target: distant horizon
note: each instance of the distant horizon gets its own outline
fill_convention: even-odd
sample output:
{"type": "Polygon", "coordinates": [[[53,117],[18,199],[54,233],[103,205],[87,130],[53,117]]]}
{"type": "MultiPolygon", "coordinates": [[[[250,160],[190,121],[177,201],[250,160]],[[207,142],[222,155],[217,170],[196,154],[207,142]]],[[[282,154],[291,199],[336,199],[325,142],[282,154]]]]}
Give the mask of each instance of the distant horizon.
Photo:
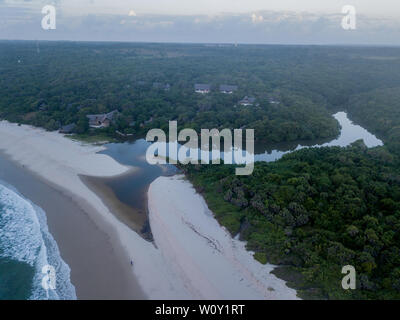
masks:
{"type": "Polygon", "coordinates": [[[338,43],[293,43],[248,43],[240,42],[236,43],[226,42],[187,42],[165,41],[139,41],[131,40],[133,41],[123,40],[83,40],[61,39],[10,39],[0,38],[0,42],[49,42],[92,43],[109,43],[136,44],[165,44],[188,45],[213,45],[217,46],[219,45],[236,47],[235,46],[299,46],[332,47],[363,47],[394,48],[400,48],[400,44],[361,44],[356,43],[352,44],[342,43],[344,44],[338,43]]]}
{"type": "Polygon", "coordinates": [[[46,14],[41,12],[48,4],[46,0],[0,0],[0,39],[9,40],[34,40],[127,42],[174,43],[228,43],[251,44],[292,45],[345,45],[378,46],[400,46],[400,3],[392,0],[383,0],[378,4],[374,1],[365,1],[353,0],[350,4],[355,11],[354,28],[343,28],[343,22],[349,13],[344,9],[348,3],[344,0],[334,0],[323,3],[312,0],[308,0],[301,4],[291,0],[274,1],[266,3],[259,0],[236,0],[232,1],[222,0],[213,3],[206,1],[209,5],[188,0],[154,0],[150,3],[137,0],[124,1],[120,0],[58,0],[52,4],[56,15],[54,28],[44,29],[42,23],[46,14]]]}

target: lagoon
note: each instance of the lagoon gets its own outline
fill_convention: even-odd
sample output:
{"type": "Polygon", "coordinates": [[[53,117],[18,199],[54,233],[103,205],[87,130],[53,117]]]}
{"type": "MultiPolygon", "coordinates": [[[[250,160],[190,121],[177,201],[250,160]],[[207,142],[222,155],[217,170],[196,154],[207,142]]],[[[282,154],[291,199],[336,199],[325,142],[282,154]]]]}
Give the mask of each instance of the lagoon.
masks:
{"type": "MultiPolygon", "coordinates": [[[[150,165],[146,160],[146,150],[151,143],[140,139],[133,142],[117,143],[111,143],[106,145],[106,150],[100,152],[110,156],[121,164],[135,167],[137,169],[129,173],[114,177],[105,178],[83,177],[84,181],[95,191],[101,195],[112,212],[118,211],[117,217],[131,228],[150,241],[152,237],[148,221],[147,206],[147,192],[150,184],[157,178],[161,176],[168,176],[177,174],[180,171],[173,165],[168,164],[158,165],[150,165]]],[[[284,155],[304,148],[336,146],[345,147],[358,140],[362,139],[368,148],[384,145],[382,141],[362,127],[354,123],[350,120],[345,112],[338,112],[332,116],[339,122],[341,129],[340,135],[335,139],[328,141],[303,141],[287,143],[273,144],[264,144],[256,146],[254,158],[257,161],[271,162],[282,158],[284,155]]],[[[228,155],[221,153],[222,159],[228,155]]]]}

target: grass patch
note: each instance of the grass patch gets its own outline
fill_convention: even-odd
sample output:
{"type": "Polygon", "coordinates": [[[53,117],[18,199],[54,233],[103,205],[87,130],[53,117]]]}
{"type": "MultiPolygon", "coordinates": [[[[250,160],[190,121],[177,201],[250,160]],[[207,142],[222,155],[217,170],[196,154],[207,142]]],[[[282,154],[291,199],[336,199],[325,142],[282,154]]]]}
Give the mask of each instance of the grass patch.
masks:
{"type": "Polygon", "coordinates": [[[264,253],[260,252],[256,252],[253,256],[254,256],[254,260],[255,259],[261,263],[262,264],[267,264],[267,255],[264,253]]]}
{"type": "Polygon", "coordinates": [[[64,135],[68,138],[72,140],[88,143],[93,144],[102,144],[115,142],[119,141],[117,139],[113,138],[106,134],[98,133],[100,134],[84,134],[64,135]]]}

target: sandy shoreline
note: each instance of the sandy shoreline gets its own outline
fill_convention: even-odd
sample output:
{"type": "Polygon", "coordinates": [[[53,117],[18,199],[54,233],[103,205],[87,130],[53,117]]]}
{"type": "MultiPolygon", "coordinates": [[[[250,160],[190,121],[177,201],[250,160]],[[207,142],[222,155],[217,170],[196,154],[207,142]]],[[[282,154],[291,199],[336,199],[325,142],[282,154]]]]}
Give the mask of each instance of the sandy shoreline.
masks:
{"type": "Polygon", "coordinates": [[[0,124],[0,141],[1,159],[0,178],[14,186],[26,197],[46,211],[50,231],[58,244],[63,258],[71,268],[71,279],[75,287],[79,299],[141,299],[146,298],[132,271],[130,264],[131,259],[122,243],[116,226],[111,223],[112,217],[99,198],[89,190],[79,178],[78,174],[109,176],[125,173],[128,169],[106,156],[95,154],[103,148],[78,143],[65,138],[61,135],[28,126],[19,126],[3,121],[0,124]]]}
{"type": "Polygon", "coordinates": [[[295,290],[287,287],[284,281],[270,273],[275,267],[271,265],[262,265],[253,258],[252,253],[247,251],[244,242],[232,238],[225,228],[220,226],[207,206],[206,202],[195,190],[189,182],[185,180],[183,174],[172,177],[160,177],[151,184],[149,191],[149,205],[150,223],[154,237],[154,241],[164,258],[166,268],[178,276],[176,283],[181,283],[188,297],[196,299],[297,299],[295,290]]]}
{"type": "Polygon", "coordinates": [[[12,161],[4,153],[0,152],[0,179],[17,188],[22,195],[42,208],[46,213],[49,230],[57,242],[61,255],[71,269],[71,281],[75,287],[78,299],[141,299],[146,297],[136,280],[132,275],[126,254],[121,250],[114,248],[110,241],[110,236],[97,226],[102,222],[94,223],[90,216],[95,212],[88,213],[92,208],[82,200],[71,194],[67,190],[63,190],[42,179],[35,174],[12,161]]]}
{"type": "MultiPolygon", "coordinates": [[[[112,190],[104,181],[109,178],[102,178],[87,176],[80,176],[81,179],[90,190],[99,195],[104,203],[115,216],[124,224],[136,232],[145,239],[151,241],[152,237],[151,233],[148,227],[148,221],[147,210],[140,211],[127,204],[123,203],[112,190]]],[[[130,175],[130,173],[125,173],[125,177],[130,175]]],[[[147,203],[147,199],[142,201],[147,203]]]]}
{"type": "Polygon", "coordinates": [[[33,192],[39,190],[34,186],[30,187],[23,179],[19,184],[17,179],[4,178],[4,180],[17,188],[19,192],[38,205],[46,211],[50,230],[60,249],[61,256],[71,268],[71,279],[77,290],[78,298],[91,299],[99,298],[104,299],[188,299],[184,289],[180,286],[177,275],[165,268],[165,261],[160,251],[152,243],[145,240],[116,217],[108,208],[101,198],[87,187],[78,175],[97,176],[116,176],[128,171],[128,167],[123,166],[108,156],[95,153],[103,149],[70,140],[55,132],[47,132],[42,129],[24,125],[20,126],[4,121],[0,121],[0,148],[16,167],[23,177],[26,169],[33,173],[32,180],[40,181],[57,191],[67,203],[76,204],[75,208],[58,209],[64,206],[58,201],[49,201],[56,196],[48,192],[40,193],[36,198],[33,192]],[[93,230],[99,230],[103,243],[97,244],[93,230]],[[76,227],[85,226],[93,226],[91,233],[76,227]],[[109,255],[108,263],[102,260],[109,255]],[[47,207],[54,202],[55,208],[47,207]],[[64,211],[64,215],[58,215],[59,211],[64,211]],[[96,277],[99,283],[93,286],[93,280],[96,284],[96,277]],[[86,223],[81,218],[86,215],[86,223]],[[92,259],[86,254],[90,251],[92,259]],[[85,244],[80,249],[79,243],[85,244]],[[98,274],[102,269],[104,274],[98,274]],[[129,262],[133,260],[133,267],[129,262]],[[108,266],[112,269],[104,270],[108,266]],[[76,213],[70,217],[71,212],[76,213]]]}
{"type": "Polygon", "coordinates": [[[216,222],[201,196],[196,193],[190,183],[178,177],[159,177],[150,186],[148,194],[149,217],[154,243],[146,241],[113,214],[99,195],[95,193],[80,179],[80,175],[99,177],[104,176],[110,177],[128,172],[129,168],[121,165],[110,157],[96,153],[103,148],[83,144],[68,139],[57,133],[27,126],[22,126],[0,121],[0,148],[7,157],[0,157],[4,170],[0,174],[0,178],[14,186],[25,196],[46,211],[50,231],[59,246],[62,257],[71,268],[71,279],[77,290],[77,297],[83,299],[169,299],[296,299],[296,292],[286,286],[284,281],[269,273],[274,267],[260,265],[245,248],[243,243],[230,238],[229,234],[216,222]]]}

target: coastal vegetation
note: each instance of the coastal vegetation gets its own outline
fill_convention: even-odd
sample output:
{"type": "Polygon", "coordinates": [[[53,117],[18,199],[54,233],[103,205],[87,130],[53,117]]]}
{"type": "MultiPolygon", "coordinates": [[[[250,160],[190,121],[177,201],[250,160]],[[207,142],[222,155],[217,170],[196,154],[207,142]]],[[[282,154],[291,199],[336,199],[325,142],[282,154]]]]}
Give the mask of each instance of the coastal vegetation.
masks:
{"type": "MultiPolygon", "coordinates": [[[[8,42],[0,42],[0,81],[2,92],[0,99],[0,118],[15,122],[43,127],[48,130],[55,130],[72,123],[76,124],[74,133],[97,135],[99,131],[108,136],[114,136],[116,131],[142,138],[152,128],[167,129],[169,120],[177,120],[180,128],[255,128],[256,139],[271,142],[291,141],[321,138],[333,138],[339,134],[338,124],[330,115],[326,99],[320,94],[316,94],[307,88],[314,86],[315,77],[310,74],[310,68],[318,67],[326,53],[318,49],[311,60],[309,49],[298,48],[245,46],[220,48],[198,45],[81,43],[59,42],[8,42]],[[106,113],[116,109],[120,112],[109,128],[89,129],[87,115],[106,113]],[[212,86],[210,94],[199,94],[194,91],[195,83],[208,83],[212,86]],[[237,89],[231,94],[220,93],[219,86],[224,83],[236,85],[237,89]],[[256,104],[245,106],[237,103],[245,96],[254,96],[256,104]],[[301,82],[310,77],[309,85],[301,82]]],[[[325,71],[321,71],[316,78],[325,77],[325,71]]]]}
{"type": "Polygon", "coordinates": [[[400,239],[398,233],[400,226],[400,180],[399,159],[390,154],[385,147],[367,149],[361,140],[346,148],[334,147],[306,149],[294,152],[273,163],[256,163],[253,174],[249,176],[235,176],[233,167],[226,165],[195,165],[181,166],[187,177],[204,197],[217,218],[233,235],[240,234],[241,239],[246,240],[248,249],[255,252],[255,258],[263,263],[267,262],[283,266],[275,272],[297,288],[300,296],[306,298],[347,299],[400,299],[399,269],[400,263],[400,239]],[[357,290],[343,290],[341,286],[342,269],[346,265],[353,265],[357,272],[357,290]]]}
{"type": "Polygon", "coordinates": [[[159,128],[167,132],[169,121],[177,120],[179,129],[192,128],[199,132],[201,128],[253,128],[258,141],[279,142],[335,138],[339,132],[338,123],[330,116],[333,112],[345,109],[350,118],[378,136],[385,142],[385,146],[368,149],[360,140],[349,147],[312,148],[296,151],[273,163],[257,163],[251,176],[234,176],[235,166],[219,165],[194,165],[180,166],[197,190],[202,193],[220,223],[234,235],[239,234],[259,262],[280,265],[274,272],[297,288],[300,296],[306,298],[349,299],[400,299],[400,108],[400,61],[398,48],[278,46],[208,46],[204,45],[44,42],[0,41],[0,119],[42,127],[50,131],[74,123],[74,138],[90,142],[119,139],[129,134],[132,138],[143,137],[151,128],[159,128]],[[118,109],[118,115],[108,127],[98,129],[90,128],[87,115],[105,114],[118,109]],[[352,264],[357,270],[357,290],[343,290],[341,268],[352,264]],[[211,93],[199,94],[194,91],[195,83],[210,84],[211,93]],[[221,83],[238,87],[232,94],[219,93],[221,83]],[[237,103],[246,96],[255,97],[254,105],[241,105],[237,103]]]}
{"type": "MultiPolygon", "coordinates": [[[[399,110],[400,91],[395,82],[373,82],[376,88],[371,90],[366,86],[362,92],[343,96],[343,105],[352,119],[380,137],[384,142],[385,146],[367,149],[361,140],[346,148],[334,147],[304,149],[293,152],[272,163],[256,163],[253,176],[234,176],[234,168],[230,166],[188,166],[182,167],[188,177],[205,199],[221,224],[248,242],[247,247],[255,252],[254,257],[262,263],[272,263],[280,266],[273,272],[296,287],[300,296],[304,298],[347,299],[400,299],[399,275],[400,239],[398,235],[400,227],[400,118],[399,110]],[[344,265],[353,265],[357,273],[357,290],[343,290],[341,286],[342,275],[341,270],[344,265]]],[[[335,105],[331,99],[330,107],[334,109],[335,105]]]]}
{"type": "Polygon", "coordinates": [[[384,139],[390,151],[400,155],[400,87],[390,87],[388,88],[382,88],[352,96],[347,104],[347,108],[352,118],[359,123],[384,139]]]}

